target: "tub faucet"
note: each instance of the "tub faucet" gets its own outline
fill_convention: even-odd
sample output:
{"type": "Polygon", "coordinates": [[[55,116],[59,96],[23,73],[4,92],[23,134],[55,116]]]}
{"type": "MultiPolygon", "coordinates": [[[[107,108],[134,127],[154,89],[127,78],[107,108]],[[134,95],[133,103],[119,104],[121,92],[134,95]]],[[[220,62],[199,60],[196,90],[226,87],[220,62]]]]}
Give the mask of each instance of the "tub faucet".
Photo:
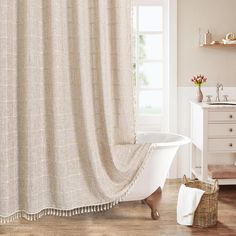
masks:
{"type": "Polygon", "coordinates": [[[217,83],[216,88],[216,102],[220,102],[220,98],[219,93],[220,87],[222,91],[223,89],[223,84],[221,84],[217,83]]]}

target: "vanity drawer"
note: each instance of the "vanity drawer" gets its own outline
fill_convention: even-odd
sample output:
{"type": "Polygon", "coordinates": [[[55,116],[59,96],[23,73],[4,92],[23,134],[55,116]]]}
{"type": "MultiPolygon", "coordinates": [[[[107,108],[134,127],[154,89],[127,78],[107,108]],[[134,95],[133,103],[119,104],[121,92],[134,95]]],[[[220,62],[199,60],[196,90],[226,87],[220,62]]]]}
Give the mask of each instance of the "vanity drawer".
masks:
{"type": "Polygon", "coordinates": [[[232,124],[228,123],[230,124],[209,124],[208,127],[208,135],[209,137],[216,136],[236,136],[236,124],[232,124]]]}
{"type": "Polygon", "coordinates": [[[214,112],[212,111],[208,113],[208,120],[211,121],[236,121],[236,112],[234,111],[230,112],[232,111],[220,112],[214,112]]]}
{"type": "Polygon", "coordinates": [[[225,139],[208,139],[208,150],[211,151],[229,151],[236,152],[236,139],[227,138],[225,139]]]}

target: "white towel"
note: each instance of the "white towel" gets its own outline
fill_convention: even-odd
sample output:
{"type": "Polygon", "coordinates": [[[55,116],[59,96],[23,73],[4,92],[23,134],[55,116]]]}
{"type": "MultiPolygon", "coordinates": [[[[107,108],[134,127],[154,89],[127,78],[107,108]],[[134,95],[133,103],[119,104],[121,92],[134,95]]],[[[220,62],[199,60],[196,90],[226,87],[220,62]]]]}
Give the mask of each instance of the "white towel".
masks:
{"type": "Polygon", "coordinates": [[[179,191],[177,206],[177,222],[182,225],[191,225],[193,224],[194,214],[195,211],[201,199],[201,198],[205,191],[195,188],[186,187],[184,184],[182,184],[179,191]]]}
{"type": "Polygon", "coordinates": [[[230,40],[222,39],[223,43],[226,44],[236,44],[236,40],[230,40]]]}

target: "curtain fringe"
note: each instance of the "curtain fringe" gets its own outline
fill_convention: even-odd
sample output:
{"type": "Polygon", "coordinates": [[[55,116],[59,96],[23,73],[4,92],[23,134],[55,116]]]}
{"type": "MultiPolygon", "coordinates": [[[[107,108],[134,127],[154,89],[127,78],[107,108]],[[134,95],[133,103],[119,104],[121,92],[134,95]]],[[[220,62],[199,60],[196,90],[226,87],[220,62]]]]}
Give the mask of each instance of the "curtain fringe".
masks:
{"type": "Polygon", "coordinates": [[[93,212],[99,212],[108,210],[119,204],[128,194],[136,182],[138,178],[142,173],[144,169],[145,165],[147,161],[151,155],[149,154],[157,147],[155,144],[151,144],[145,158],[143,163],[138,172],[133,180],[129,185],[128,189],[125,192],[120,198],[108,203],[102,203],[98,205],[94,205],[75,208],[73,209],[65,210],[54,208],[48,208],[44,209],[37,213],[27,213],[27,212],[23,210],[15,213],[10,216],[4,217],[6,216],[0,216],[0,224],[5,224],[10,223],[15,220],[22,218],[30,221],[34,221],[39,219],[44,216],[51,216],[68,217],[81,214],[93,212]]]}

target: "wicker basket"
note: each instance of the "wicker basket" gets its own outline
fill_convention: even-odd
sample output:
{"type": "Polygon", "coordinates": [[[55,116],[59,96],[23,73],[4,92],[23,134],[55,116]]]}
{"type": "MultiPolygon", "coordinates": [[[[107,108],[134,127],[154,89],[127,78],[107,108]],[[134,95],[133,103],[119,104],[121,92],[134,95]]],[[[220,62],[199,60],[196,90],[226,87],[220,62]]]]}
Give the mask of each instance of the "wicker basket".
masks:
{"type": "Polygon", "coordinates": [[[218,194],[219,190],[218,181],[216,180],[214,184],[207,183],[197,180],[188,180],[185,175],[183,178],[183,182],[187,187],[191,187],[200,189],[205,191],[195,212],[194,216],[193,227],[206,227],[213,226],[217,224],[218,214],[218,194]]]}

